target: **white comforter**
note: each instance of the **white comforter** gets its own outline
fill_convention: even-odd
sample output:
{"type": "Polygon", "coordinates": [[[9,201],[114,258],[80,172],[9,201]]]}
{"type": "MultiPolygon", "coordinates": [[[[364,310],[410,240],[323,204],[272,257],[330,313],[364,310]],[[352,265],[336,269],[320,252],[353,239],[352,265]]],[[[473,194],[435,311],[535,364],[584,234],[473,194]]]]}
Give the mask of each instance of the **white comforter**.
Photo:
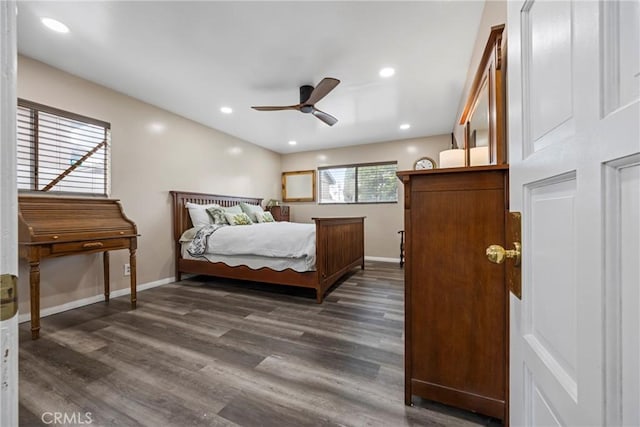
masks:
{"type": "Polygon", "coordinates": [[[276,222],[272,223],[261,223],[249,225],[221,227],[208,237],[206,252],[211,254],[226,255],[255,255],[267,257],[296,258],[315,257],[315,224],[307,224],[284,222],[276,222]]]}

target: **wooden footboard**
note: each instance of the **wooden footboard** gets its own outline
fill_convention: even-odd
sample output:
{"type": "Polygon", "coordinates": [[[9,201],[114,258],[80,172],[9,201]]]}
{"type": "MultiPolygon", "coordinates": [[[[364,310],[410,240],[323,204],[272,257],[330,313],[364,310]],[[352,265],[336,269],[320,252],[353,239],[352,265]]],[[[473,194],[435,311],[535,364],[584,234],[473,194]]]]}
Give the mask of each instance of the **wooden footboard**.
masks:
{"type": "Polygon", "coordinates": [[[317,301],[321,303],[325,292],[341,277],[352,268],[359,266],[364,270],[364,217],[341,217],[339,218],[313,218],[316,224],[316,269],[318,276],[317,301]]]}
{"type": "Polygon", "coordinates": [[[187,192],[171,191],[173,202],[173,231],[175,246],[175,263],[176,281],[180,281],[182,273],[203,274],[219,277],[239,279],[315,289],[317,302],[321,303],[327,290],[341,278],[349,270],[358,266],[364,269],[364,217],[330,218],[313,218],[316,225],[316,271],[296,272],[292,270],[278,271],[267,268],[253,270],[245,266],[231,267],[221,263],[213,263],[203,260],[182,259],[181,254],[181,246],[179,239],[183,232],[192,226],[186,206],[187,202],[199,204],[217,203],[223,206],[232,206],[241,202],[257,205],[261,205],[262,199],[187,192]]]}

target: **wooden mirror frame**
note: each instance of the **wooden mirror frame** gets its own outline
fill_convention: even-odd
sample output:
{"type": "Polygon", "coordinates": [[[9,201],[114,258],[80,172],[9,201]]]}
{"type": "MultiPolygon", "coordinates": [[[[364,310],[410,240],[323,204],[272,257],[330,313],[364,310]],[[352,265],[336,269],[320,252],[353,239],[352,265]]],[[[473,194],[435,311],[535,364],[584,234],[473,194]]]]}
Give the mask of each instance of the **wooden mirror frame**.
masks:
{"type": "Polygon", "coordinates": [[[303,171],[282,172],[282,196],[283,202],[311,202],[315,201],[316,189],[315,170],[307,170],[303,171]]]}
{"type": "Polygon", "coordinates": [[[470,152],[472,145],[470,123],[483,88],[486,83],[488,89],[489,107],[489,134],[488,138],[489,152],[489,164],[507,164],[506,141],[505,81],[504,77],[506,54],[503,35],[505,24],[491,27],[491,32],[469,93],[459,124],[465,126],[465,140],[464,144],[465,154],[465,166],[470,166],[470,152]]]}

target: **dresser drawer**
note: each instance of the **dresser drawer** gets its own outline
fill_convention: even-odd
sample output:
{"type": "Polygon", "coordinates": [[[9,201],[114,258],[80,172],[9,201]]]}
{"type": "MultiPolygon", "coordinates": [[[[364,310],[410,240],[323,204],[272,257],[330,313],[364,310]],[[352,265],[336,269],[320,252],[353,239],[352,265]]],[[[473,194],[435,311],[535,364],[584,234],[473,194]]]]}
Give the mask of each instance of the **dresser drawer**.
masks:
{"type": "Polygon", "coordinates": [[[64,253],[79,253],[87,251],[116,249],[119,248],[128,248],[130,245],[130,239],[126,239],[113,239],[93,240],[77,242],[64,242],[51,244],[50,248],[50,252],[52,255],[56,255],[64,253]]]}

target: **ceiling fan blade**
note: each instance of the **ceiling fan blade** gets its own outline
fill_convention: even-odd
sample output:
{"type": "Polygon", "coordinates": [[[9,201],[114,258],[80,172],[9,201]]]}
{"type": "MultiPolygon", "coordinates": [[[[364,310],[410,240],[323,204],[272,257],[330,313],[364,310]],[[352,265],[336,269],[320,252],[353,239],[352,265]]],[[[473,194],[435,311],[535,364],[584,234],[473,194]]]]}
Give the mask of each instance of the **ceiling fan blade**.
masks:
{"type": "Polygon", "coordinates": [[[325,123],[330,126],[333,126],[338,120],[334,117],[329,114],[322,111],[314,108],[312,112],[313,115],[325,123]]]}
{"type": "Polygon", "coordinates": [[[323,79],[315,88],[312,92],[308,99],[305,103],[307,105],[312,105],[319,101],[323,98],[339,84],[340,80],[333,78],[327,78],[323,79]]]}
{"type": "Polygon", "coordinates": [[[298,105],[284,106],[252,106],[251,108],[256,110],[259,111],[269,111],[290,110],[300,110],[301,105],[297,104],[298,105]]]}

